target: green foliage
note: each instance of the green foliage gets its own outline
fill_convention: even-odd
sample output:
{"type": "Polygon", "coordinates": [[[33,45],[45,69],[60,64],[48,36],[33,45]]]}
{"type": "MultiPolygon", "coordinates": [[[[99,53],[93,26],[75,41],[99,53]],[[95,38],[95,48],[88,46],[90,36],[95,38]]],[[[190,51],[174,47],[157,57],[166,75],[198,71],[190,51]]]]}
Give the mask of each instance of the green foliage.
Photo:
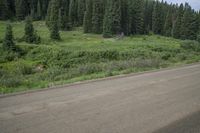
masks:
{"type": "Polygon", "coordinates": [[[197,36],[197,40],[200,44],[200,34],[198,34],[197,36]]]}
{"type": "Polygon", "coordinates": [[[16,16],[18,20],[24,20],[24,19],[26,15],[26,4],[25,0],[15,0],[15,4],[16,16]]]}
{"type": "Polygon", "coordinates": [[[40,37],[39,37],[34,29],[31,18],[29,17],[27,17],[26,20],[25,29],[25,33],[24,38],[27,43],[30,43],[39,44],[41,40],[40,41],[40,37]]]}
{"type": "Polygon", "coordinates": [[[7,0],[0,0],[0,20],[3,20],[7,19],[9,14],[8,13],[8,8],[7,4],[8,6],[7,0]]]}
{"type": "Polygon", "coordinates": [[[86,0],[86,11],[84,13],[83,27],[84,31],[83,29],[84,33],[88,33],[92,32],[92,12],[93,8],[92,4],[92,0],[86,0]]]}
{"type": "Polygon", "coordinates": [[[181,36],[181,29],[182,19],[184,11],[184,9],[183,4],[181,4],[178,11],[178,15],[175,21],[173,29],[173,37],[176,38],[180,38],[181,36]]]}
{"type": "Polygon", "coordinates": [[[5,36],[3,43],[3,48],[5,51],[12,52],[17,50],[15,49],[17,49],[13,40],[13,36],[12,27],[10,24],[7,24],[7,26],[5,36]]]}
{"type": "Polygon", "coordinates": [[[3,88],[1,87],[6,88],[17,87],[21,85],[22,83],[22,78],[19,77],[15,75],[16,76],[4,76],[0,78],[0,88],[3,88]]]}
{"type": "MultiPolygon", "coordinates": [[[[2,79],[0,82],[0,88],[3,93],[8,93],[30,89],[47,87],[55,85],[83,80],[115,75],[119,74],[142,71],[156,69],[156,68],[172,66],[178,64],[191,63],[200,60],[200,56],[198,51],[196,41],[195,44],[183,45],[181,41],[176,39],[154,35],[149,36],[141,35],[126,37],[122,40],[119,40],[115,38],[103,39],[101,35],[89,34],[82,34],[82,29],[78,28],[74,31],[61,31],[62,37],[62,41],[54,41],[48,38],[49,36],[48,29],[43,22],[33,22],[34,28],[41,29],[37,32],[43,39],[40,45],[30,45],[25,42],[18,42],[17,46],[21,49],[21,53],[11,52],[8,54],[0,48],[0,78],[2,79]]],[[[23,24],[25,23],[18,23],[12,23],[14,35],[18,38],[22,38],[24,34],[17,34],[24,31],[23,24]]],[[[6,29],[0,28],[0,35],[4,34],[5,30],[6,29]]],[[[5,23],[0,21],[0,27],[4,27],[5,23]]]]}
{"type": "Polygon", "coordinates": [[[200,50],[200,43],[196,41],[186,40],[181,43],[181,47],[186,50],[189,50],[199,52],[200,50]]]}
{"type": "Polygon", "coordinates": [[[102,33],[103,27],[102,28],[103,24],[103,8],[102,4],[103,6],[102,0],[94,0],[93,2],[93,6],[92,21],[92,27],[93,25],[92,30],[92,32],[95,33],[99,34],[102,33]]]}
{"type": "Polygon", "coordinates": [[[78,7],[77,11],[78,21],[78,25],[81,26],[83,25],[84,15],[84,13],[86,9],[85,10],[86,6],[86,0],[76,0],[78,1],[77,4],[78,4],[77,7],[78,7]]]}
{"type": "Polygon", "coordinates": [[[78,7],[77,0],[70,0],[69,11],[69,22],[70,22],[72,26],[77,26],[78,24],[78,11],[77,13],[78,9],[77,10],[78,7]]]}
{"type": "Polygon", "coordinates": [[[144,1],[142,0],[133,0],[135,1],[130,0],[129,1],[128,6],[129,4],[129,10],[128,8],[129,12],[129,34],[143,34],[144,32],[144,11],[143,13],[144,7],[144,1]]]}
{"type": "Polygon", "coordinates": [[[161,12],[162,8],[161,5],[158,0],[157,2],[156,0],[156,5],[155,3],[152,17],[152,29],[155,34],[161,34],[162,32],[162,27],[163,29],[162,24],[162,10],[161,12]]]}
{"type": "Polygon", "coordinates": [[[61,38],[60,39],[59,28],[59,8],[60,4],[59,1],[55,0],[51,0],[50,5],[49,3],[48,15],[46,21],[46,23],[50,30],[50,38],[56,40],[60,40],[61,38]]]}

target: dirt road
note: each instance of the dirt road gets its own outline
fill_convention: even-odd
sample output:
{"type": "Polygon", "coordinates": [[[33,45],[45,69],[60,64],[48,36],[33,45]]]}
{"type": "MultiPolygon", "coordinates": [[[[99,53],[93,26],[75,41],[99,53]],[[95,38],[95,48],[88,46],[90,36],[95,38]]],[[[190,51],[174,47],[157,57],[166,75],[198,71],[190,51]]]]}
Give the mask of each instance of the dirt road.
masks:
{"type": "Polygon", "coordinates": [[[200,64],[172,69],[132,76],[111,79],[94,82],[55,89],[19,95],[8,97],[0,98],[0,133],[200,133],[200,64]]]}

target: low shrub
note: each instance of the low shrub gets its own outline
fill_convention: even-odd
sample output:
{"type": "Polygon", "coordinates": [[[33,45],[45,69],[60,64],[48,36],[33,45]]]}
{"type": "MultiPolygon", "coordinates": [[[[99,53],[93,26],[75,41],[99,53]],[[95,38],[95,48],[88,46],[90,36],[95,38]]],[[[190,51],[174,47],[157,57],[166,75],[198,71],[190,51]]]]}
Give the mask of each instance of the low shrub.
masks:
{"type": "Polygon", "coordinates": [[[103,66],[102,66],[99,64],[85,64],[87,65],[83,65],[78,68],[78,70],[81,75],[84,74],[91,74],[102,71],[103,70],[103,66]]]}
{"type": "Polygon", "coordinates": [[[3,52],[1,56],[0,57],[0,63],[4,63],[7,62],[12,61],[20,57],[20,54],[16,52],[3,52]]]}
{"type": "Polygon", "coordinates": [[[200,51],[200,43],[196,41],[188,40],[186,40],[181,43],[181,48],[186,49],[184,50],[189,50],[196,51],[196,52],[200,51]]]}
{"type": "Polygon", "coordinates": [[[30,65],[23,62],[19,62],[17,63],[16,63],[14,71],[15,74],[28,75],[33,73],[33,67],[30,65]]]}
{"type": "Polygon", "coordinates": [[[3,87],[9,87],[7,88],[13,87],[17,87],[22,84],[22,78],[18,76],[14,75],[10,76],[4,76],[0,78],[0,88],[3,87]]]}

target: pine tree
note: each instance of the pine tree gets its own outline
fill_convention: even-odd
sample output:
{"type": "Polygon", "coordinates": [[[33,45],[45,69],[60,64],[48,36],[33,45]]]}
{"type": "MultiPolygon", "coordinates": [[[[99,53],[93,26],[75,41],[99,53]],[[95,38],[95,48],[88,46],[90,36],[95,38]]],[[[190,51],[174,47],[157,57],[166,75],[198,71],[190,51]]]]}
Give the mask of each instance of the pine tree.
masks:
{"type": "Polygon", "coordinates": [[[25,33],[24,38],[27,43],[33,43],[37,44],[40,43],[40,37],[39,37],[34,29],[31,18],[29,17],[27,17],[26,20],[25,29],[25,33]]]}
{"type": "Polygon", "coordinates": [[[112,36],[112,12],[111,14],[112,8],[112,1],[110,0],[111,1],[107,1],[107,5],[106,6],[104,18],[103,23],[103,37],[108,38],[112,36]]]}
{"type": "Polygon", "coordinates": [[[93,6],[92,21],[92,25],[93,27],[92,32],[95,33],[99,34],[102,33],[103,27],[102,28],[103,24],[103,4],[101,0],[94,0],[93,2],[93,6]]]}
{"type": "Polygon", "coordinates": [[[42,17],[42,13],[41,8],[40,0],[38,0],[37,7],[37,18],[39,21],[42,17]]]}
{"type": "Polygon", "coordinates": [[[179,38],[181,37],[181,29],[182,19],[184,11],[184,9],[183,4],[181,4],[178,10],[178,15],[175,21],[173,28],[173,37],[178,39],[179,38]]]}
{"type": "Polygon", "coordinates": [[[60,40],[61,39],[60,36],[59,31],[58,22],[54,21],[51,23],[51,27],[50,31],[51,33],[50,34],[50,38],[56,40],[60,40]]]}
{"type": "Polygon", "coordinates": [[[172,25],[173,27],[172,18],[172,13],[170,9],[167,14],[164,26],[164,35],[169,37],[170,36],[172,35],[172,25]]]}
{"type": "Polygon", "coordinates": [[[10,24],[7,24],[7,26],[5,36],[3,42],[3,48],[4,50],[9,52],[14,51],[16,51],[16,46],[13,40],[13,36],[12,27],[10,24]]]}
{"type": "Polygon", "coordinates": [[[0,0],[0,20],[4,20],[7,19],[9,14],[8,13],[8,5],[7,0],[0,0]]]}
{"type": "Polygon", "coordinates": [[[71,24],[70,26],[68,21],[69,8],[68,10],[69,4],[69,0],[62,0],[60,9],[59,10],[59,25],[60,29],[66,31],[66,30],[70,30],[71,28],[71,24]]]}
{"type": "Polygon", "coordinates": [[[114,34],[117,34],[121,32],[121,4],[120,0],[111,0],[107,2],[107,5],[104,17],[103,26],[103,36],[106,37],[110,37],[114,34]]]}
{"type": "Polygon", "coordinates": [[[128,13],[128,2],[127,1],[129,0],[121,0],[121,30],[124,34],[128,35],[129,30],[127,29],[129,29],[128,26],[128,21],[127,17],[128,13]]]}
{"type": "Polygon", "coordinates": [[[84,14],[84,18],[83,25],[84,33],[88,33],[92,32],[92,11],[93,7],[92,9],[93,5],[92,7],[93,3],[92,5],[92,0],[86,0],[86,10],[84,14]]]}
{"type": "MultiPolygon", "coordinates": [[[[6,4],[8,8],[8,12],[7,15],[8,13],[8,18],[11,19],[15,17],[15,4],[14,0],[6,0],[7,2],[7,4],[6,4]]],[[[0,9],[1,11],[1,7],[0,9]]]]}
{"type": "Polygon", "coordinates": [[[193,21],[193,17],[194,17],[192,13],[192,10],[188,3],[185,4],[185,9],[184,14],[182,19],[181,30],[180,29],[181,35],[181,39],[190,39],[194,38],[192,36],[193,32],[191,28],[193,28],[190,26],[192,26],[194,22],[193,21]]]}
{"type": "Polygon", "coordinates": [[[25,0],[15,0],[15,4],[16,16],[18,20],[24,20],[24,19],[26,15],[26,5],[25,7],[26,3],[25,0]]]}
{"type": "Polygon", "coordinates": [[[114,0],[112,3],[111,10],[112,10],[111,14],[112,12],[111,16],[112,14],[112,34],[119,34],[121,31],[121,0],[114,0]]]}
{"type": "Polygon", "coordinates": [[[77,5],[77,0],[70,0],[69,11],[69,22],[70,22],[72,26],[77,26],[78,24],[78,18],[77,9],[78,3],[77,5]]]}
{"type": "Polygon", "coordinates": [[[162,27],[163,29],[162,24],[162,18],[161,9],[162,11],[161,6],[160,4],[157,0],[156,3],[155,2],[152,18],[152,29],[155,34],[161,34],[162,32],[162,27]]]}
{"type": "Polygon", "coordinates": [[[135,20],[136,24],[135,22],[136,25],[136,33],[139,34],[144,34],[144,0],[136,0],[136,19],[135,17],[136,21],[135,20]]]}
{"type": "Polygon", "coordinates": [[[56,0],[51,0],[49,4],[48,10],[48,14],[46,19],[46,23],[49,28],[50,32],[50,38],[56,40],[60,40],[61,38],[60,39],[59,28],[59,13],[60,5],[60,1],[56,0]]]}
{"type": "Polygon", "coordinates": [[[87,0],[78,0],[78,9],[77,13],[78,17],[78,25],[81,26],[83,25],[84,13],[86,9],[85,10],[86,6],[85,3],[86,5],[85,1],[87,0]]]}

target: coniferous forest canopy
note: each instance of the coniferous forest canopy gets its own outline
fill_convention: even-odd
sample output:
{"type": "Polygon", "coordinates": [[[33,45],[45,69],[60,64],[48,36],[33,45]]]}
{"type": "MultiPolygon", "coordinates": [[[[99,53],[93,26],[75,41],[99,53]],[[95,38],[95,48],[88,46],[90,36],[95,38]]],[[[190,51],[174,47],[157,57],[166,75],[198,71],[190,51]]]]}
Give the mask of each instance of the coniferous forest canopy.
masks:
{"type": "MultiPolygon", "coordinates": [[[[0,20],[7,20],[9,19],[14,20],[24,20],[26,16],[31,16],[33,20],[46,20],[46,23],[49,28],[51,32],[55,33],[57,29],[57,31],[62,30],[71,30],[75,27],[79,26],[83,26],[85,33],[92,33],[103,34],[104,37],[110,37],[113,35],[124,33],[126,35],[143,34],[147,34],[150,32],[166,36],[171,36],[175,38],[184,39],[189,39],[196,40],[200,30],[200,12],[193,10],[188,3],[182,4],[181,5],[169,4],[163,1],[145,0],[50,0],[0,0],[0,20]]],[[[58,35],[55,35],[55,37],[51,37],[56,39],[58,35]]]]}

